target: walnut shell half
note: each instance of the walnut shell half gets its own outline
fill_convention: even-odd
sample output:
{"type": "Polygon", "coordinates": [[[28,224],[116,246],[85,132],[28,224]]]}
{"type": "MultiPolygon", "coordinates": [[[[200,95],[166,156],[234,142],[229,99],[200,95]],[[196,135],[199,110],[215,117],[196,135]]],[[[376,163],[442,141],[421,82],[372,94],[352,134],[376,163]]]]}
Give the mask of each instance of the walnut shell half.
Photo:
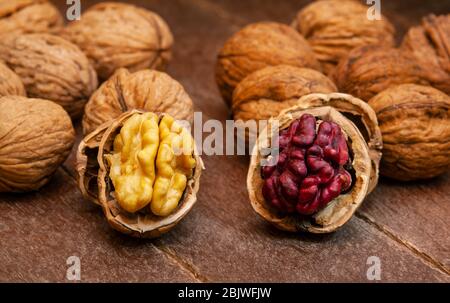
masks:
{"type": "Polygon", "coordinates": [[[312,68],[320,71],[320,65],[307,41],[297,32],[292,28],[283,24],[272,22],[261,22],[248,25],[233,35],[224,45],[218,56],[216,67],[216,80],[222,95],[227,103],[231,102],[233,90],[240,81],[248,75],[257,70],[270,66],[283,64],[295,66],[312,68]]]}
{"type": "Polygon", "coordinates": [[[78,185],[84,197],[101,206],[109,224],[115,229],[123,233],[136,237],[154,238],[172,229],[192,208],[196,201],[196,195],[199,189],[200,176],[203,168],[203,162],[194,148],[194,156],[196,161],[196,165],[193,176],[189,179],[181,201],[175,211],[166,217],[158,217],[149,212],[139,212],[132,214],[127,212],[120,208],[112,193],[113,192],[112,183],[109,177],[109,167],[105,155],[109,153],[113,148],[113,142],[115,137],[127,119],[137,113],[144,113],[136,109],[122,114],[115,119],[105,123],[85,137],[78,147],[77,157],[78,185]]]}
{"type": "Polygon", "coordinates": [[[63,36],[79,46],[91,60],[101,80],[108,79],[116,69],[123,67],[132,71],[136,71],[148,68],[157,69],[164,69],[171,57],[171,49],[173,42],[173,36],[166,22],[156,13],[132,5],[121,3],[106,2],[95,5],[89,9],[81,16],[81,20],[70,23],[62,32],[63,36]]]}
{"type": "Polygon", "coordinates": [[[281,112],[277,118],[271,119],[267,128],[268,132],[264,131],[258,138],[253,151],[247,178],[247,185],[251,203],[255,211],[266,220],[280,229],[292,232],[303,231],[314,233],[327,233],[335,231],[349,220],[365,198],[376,185],[377,176],[374,176],[375,170],[374,165],[375,159],[370,159],[373,153],[370,149],[361,133],[353,122],[344,115],[354,111],[359,113],[368,122],[372,121],[376,123],[373,111],[362,101],[345,94],[334,93],[329,95],[317,94],[307,95],[300,99],[298,105],[292,107],[281,112]],[[278,122],[280,130],[289,127],[291,123],[306,113],[310,114],[323,121],[332,121],[338,124],[348,139],[347,143],[352,155],[352,165],[354,172],[352,187],[349,191],[340,195],[329,203],[326,207],[312,216],[286,215],[275,211],[265,200],[262,193],[261,161],[264,157],[262,151],[270,146],[271,131],[274,122],[278,122]],[[365,111],[360,112],[360,105],[365,111]],[[338,112],[343,109],[342,113],[338,112]],[[335,108],[336,104],[339,108],[335,108]]]}
{"type": "Polygon", "coordinates": [[[430,15],[423,18],[421,26],[411,28],[406,35],[402,43],[401,49],[412,52],[417,60],[424,68],[429,70],[427,77],[433,86],[450,95],[450,14],[440,16],[430,15]]]}
{"type": "Polygon", "coordinates": [[[75,140],[75,132],[69,117],[62,107],[50,101],[38,99],[30,99],[19,96],[5,96],[0,99],[0,192],[21,192],[37,190],[47,183],[60,164],[64,162],[70,152],[75,140]]]}
{"type": "Polygon", "coordinates": [[[399,180],[405,181],[430,178],[442,174],[450,169],[450,97],[444,93],[431,87],[410,84],[406,84],[393,87],[383,91],[370,100],[369,104],[376,112],[383,137],[384,144],[381,165],[381,174],[399,180]]]}
{"type": "Polygon", "coordinates": [[[392,48],[386,48],[378,46],[363,46],[352,50],[348,55],[340,61],[333,73],[333,79],[340,91],[346,93],[350,94],[367,102],[371,98],[383,90],[396,85],[410,83],[429,85],[430,83],[427,73],[430,71],[425,70],[411,53],[392,48]]]}
{"type": "Polygon", "coordinates": [[[0,40],[0,59],[4,60],[8,66],[18,74],[24,84],[29,97],[40,98],[53,101],[59,104],[69,113],[72,118],[78,118],[82,113],[85,104],[98,85],[97,77],[95,71],[89,62],[87,58],[77,46],[64,39],[54,35],[46,34],[26,34],[15,36],[8,36],[0,40]]]}
{"type": "Polygon", "coordinates": [[[41,33],[49,32],[53,33],[61,29],[63,25],[63,18],[58,9],[46,0],[0,0],[0,36],[7,34],[41,33]]]}
{"type": "Polygon", "coordinates": [[[367,15],[369,7],[356,1],[344,0],[339,1],[329,0],[315,1],[299,11],[292,25],[295,28],[306,38],[312,47],[316,56],[321,63],[325,74],[330,74],[341,58],[345,57],[353,48],[365,45],[383,45],[387,47],[393,47],[395,30],[391,23],[383,15],[381,20],[370,20],[367,15]]]}
{"type": "Polygon", "coordinates": [[[168,114],[179,120],[186,120],[192,123],[193,115],[193,103],[181,84],[165,73],[152,70],[145,70],[132,73],[125,69],[119,69],[108,81],[104,82],[96,92],[92,95],[85,108],[85,114],[82,121],[83,129],[85,135],[94,130],[102,124],[117,117],[124,112],[134,109],[141,109],[146,111],[163,112],[168,114]]]}
{"type": "Polygon", "coordinates": [[[0,61],[0,97],[8,95],[13,95],[26,96],[26,92],[23,84],[21,80],[17,74],[16,74],[0,61]]]}

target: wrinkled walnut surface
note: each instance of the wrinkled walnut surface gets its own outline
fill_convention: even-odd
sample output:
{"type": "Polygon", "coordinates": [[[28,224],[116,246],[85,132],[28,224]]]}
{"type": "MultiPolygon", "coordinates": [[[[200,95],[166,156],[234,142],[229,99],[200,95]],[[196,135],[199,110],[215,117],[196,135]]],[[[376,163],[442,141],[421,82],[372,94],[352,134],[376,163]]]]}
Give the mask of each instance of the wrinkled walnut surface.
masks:
{"type": "Polygon", "coordinates": [[[233,35],[224,45],[218,56],[216,67],[216,80],[220,90],[226,102],[231,103],[233,90],[240,81],[253,72],[268,66],[283,64],[320,70],[320,65],[307,41],[297,32],[292,28],[283,24],[272,22],[261,22],[248,25],[233,35]]]}
{"type": "Polygon", "coordinates": [[[343,0],[339,1],[329,0],[315,1],[299,11],[292,25],[295,28],[306,38],[312,47],[316,56],[321,63],[325,74],[330,74],[341,58],[346,56],[351,49],[365,45],[382,45],[386,47],[394,46],[394,38],[395,30],[391,23],[383,15],[381,20],[369,20],[367,16],[368,6],[352,0],[343,0]]]}
{"type": "Polygon", "coordinates": [[[450,99],[448,95],[431,87],[410,84],[406,84],[393,87],[382,92],[371,99],[368,103],[376,112],[383,137],[383,155],[381,163],[381,174],[396,179],[405,181],[430,178],[450,170],[450,99]]]}
{"type": "Polygon", "coordinates": [[[114,195],[119,205],[128,212],[134,213],[149,205],[153,214],[160,216],[166,216],[176,209],[186,187],[188,178],[192,178],[192,170],[196,165],[195,160],[192,156],[193,152],[193,139],[187,130],[178,125],[171,116],[165,115],[159,122],[159,117],[153,113],[132,115],[124,124],[115,138],[113,143],[114,149],[112,154],[105,155],[110,167],[109,176],[115,188],[114,195]]]}
{"type": "Polygon", "coordinates": [[[92,95],[85,108],[85,113],[83,117],[83,128],[84,134],[88,134],[102,124],[117,117],[124,112],[134,109],[140,109],[160,113],[164,112],[172,116],[178,120],[187,120],[192,122],[193,116],[193,103],[181,84],[165,73],[152,70],[145,70],[131,73],[124,69],[119,69],[108,81],[104,82],[96,92],[92,95]]]}
{"type": "Polygon", "coordinates": [[[422,26],[412,27],[405,36],[401,48],[413,53],[416,59],[424,68],[429,70],[427,76],[432,85],[450,95],[450,14],[440,16],[430,15],[422,18],[422,26]]]}
{"type": "Polygon", "coordinates": [[[192,175],[188,178],[186,186],[180,201],[175,210],[168,215],[163,217],[152,214],[154,213],[141,211],[134,213],[130,213],[123,210],[119,205],[114,197],[112,184],[109,177],[110,168],[105,156],[111,154],[115,137],[120,131],[124,123],[131,117],[137,113],[144,114],[142,111],[134,110],[122,114],[113,120],[103,124],[83,139],[78,148],[77,159],[78,183],[81,191],[85,197],[97,204],[101,205],[109,224],[115,229],[123,233],[136,237],[157,237],[173,228],[191,209],[196,201],[196,195],[199,189],[201,171],[203,167],[203,163],[196,150],[193,150],[193,156],[196,164],[192,175]]]}
{"type": "Polygon", "coordinates": [[[53,101],[59,104],[69,113],[71,117],[76,118],[81,115],[85,104],[98,85],[96,73],[86,57],[77,46],[57,36],[46,34],[27,34],[16,36],[8,36],[0,40],[0,59],[4,60],[10,68],[18,74],[24,84],[29,97],[41,98],[53,101]]]}
{"type": "Polygon", "coordinates": [[[70,118],[62,107],[52,102],[39,99],[30,99],[19,96],[8,96],[0,98],[0,192],[21,192],[37,190],[47,183],[60,164],[64,162],[70,152],[75,139],[75,133],[70,118]]]}
{"type": "Polygon", "coordinates": [[[173,37],[167,24],[160,16],[153,12],[128,4],[108,2],[98,4],[90,8],[81,16],[81,20],[70,23],[63,31],[62,35],[80,47],[92,61],[100,79],[106,80],[119,68],[124,67],[132,71],[136,71],[148,68],[157,69],[164,69],[171,57],[171,49],[173,42],[173,37]]]}
{"type": "MultiPolygon", "coordinates": [[[[280,213],[266,202],[262,194],[263,180],[260,172],[261,168],[262,150],[270,146],[267,136],[260,135],[253,151],[247,179],[247,185],[252,206],[257,213],[280,229],[293,232],[300,231],[307,231],[313,233],[327,233],[332,232],[346,223],[352,216],[376,182],[377,177],[370,177],[374,174],[373,160],[370,155],[370,150],[362,134],[354,124],[331,105],[335,104],[341,104],[343,108],[356,110],[358,106],[365,103],[345,94],[334,93],[329,95],[319,94],[310,94],[300,99],[299,105],[282,111],[279,116],[271,121],[278,121],[281,130],[290,126],[293,121],[299,118],[304,114],[310,114],[323,121],[331,121],[338,124],[348,139],[348,147],[352,157],[352,166],[354,170],[353,182],[349,191],[340,195],[334,199],[323,209],[311,216],[303,216],[280,213]],[[346,108],[347,100],[351,100],[346,108]]],[[[372,110],[368,109],[369,116],[375,115],[372,110]]],[[[268,124],[269,134],[272,126],[268,124]]]]}
{"type": "Polygon", "coordinates": [[[52,32],[57,32],[63,25],[63,18],[57,9],[52,4],[45,0],[0,0],[0,36],[7,34],[39,33],[52,32]]]}
{"type": "Polygon", "coordinates": [[[355,49],[350,52],[348,56],[341,60],[333,73],[333,79],[340,91],[346,93],[350,94],[367,102],[371,98],[383,90],[396,85],[410,83],[429,85],[430,83],[427,76],[427,72],[415,58],[411,53],[402,51],[398,49],[373,46],[364,46],[355,49]]]}
{"type": "Polygon", "coordinates": [[[301,68],[285,65],[279,65],[277,66],[270,66],[254,72],[242,80],[237,86],[233,94],[232,105],[233,115],[236,120],[240,119],[245,121],[252,119],[258,120],[267,119],[278,115],[280,111],[296,104],[299,98],[310,93],[329,93],[336,92],[337,88],[329,78],[317,71],[306,68],[301,68]]]}
{"type": "Polygon", "coordinates": [[[0,97],[9,95],[13,95],[26,96],[26,92],[23,84],[21,80],[18,75],[14,73],[14,72],[1,62],[0,63],[0,97]]]}

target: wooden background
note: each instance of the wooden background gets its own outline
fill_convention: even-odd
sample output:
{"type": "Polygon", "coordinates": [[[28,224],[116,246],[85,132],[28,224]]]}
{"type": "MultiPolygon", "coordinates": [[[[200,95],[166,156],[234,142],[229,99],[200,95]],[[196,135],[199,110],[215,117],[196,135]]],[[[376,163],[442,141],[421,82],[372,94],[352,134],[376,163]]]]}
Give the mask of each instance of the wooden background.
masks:
{"type": "MultiPolygon", "coordinates": [[[[156,240],[143,240],[130,238],[117,233],[108,226],[99,208],[82,199],[76,186],[73,154],[57,172],[51,183],[38,192],[27,194],[0,194],[0,281],[66,281],[67,257],[74,255],[81,258],[81,281],[148,281],[153,282],[192,281],[253,281],[257,282],[298,281],[366,281],[367,261],[368,256],[378,256],[381,261],[381,281],[450,281],[450,174],[431,180],[412,184],[398,183],[382,179],[376,191],[370,195],[358,212],[346,226],[334,234],[321,236],[303,234],[295,235],[280,232],[258,217],[250,205],[245,184],[249,158],[234,156],[203,156],[207,170],[202,175],[198,202],[190,214],[171,232],[156,240]]],[[[174,58],[167,72],[183,84],[195,103],[196,110],[203,112],[204,119],[213,118],[223,121],[229,117],[228,109],[220,97],[214,81],[215,57],[226,38],[246,24],[262,20],[271,20],[290,23],[296,12],[309,1],[244,0],[150,0],[146,1],[129,1],[157,12],[167,20],[175,36],[174,58]]],[[[399,40],[409,26],[419,23],[421,17],[432,12],[437,14],[450,13],[450,1],[391,0],[382,2],[382,11],[396,24],[399,40]]],[[[53,1],[61,10],[65,11],[65,1],[53,1]]],[[[99,1],[83,1],[83,9],[99,1]]]]}

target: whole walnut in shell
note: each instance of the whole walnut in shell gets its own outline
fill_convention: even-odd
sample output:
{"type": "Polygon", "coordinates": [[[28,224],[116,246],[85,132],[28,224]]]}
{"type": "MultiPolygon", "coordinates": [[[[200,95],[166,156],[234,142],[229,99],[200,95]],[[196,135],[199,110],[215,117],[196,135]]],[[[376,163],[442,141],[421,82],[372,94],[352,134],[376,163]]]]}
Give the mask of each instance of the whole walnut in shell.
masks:
{"type": "Polygon", "coordinates": [[[367,16],[368,10],[368,6],[364,5],[357,1],[349,0],[336,1],[332,0],[315,1],[299,11],[292,25],[295,28],[305,37],[312,47],[316,56],[321,63],[325,73],[329,75],[341,58],[346,56],[351,49],[365,45],[383,45],[387,47],[394,46],[394,38],[395,30],[391,23],[383,15],[381,20],[370,20],[367,16]]]}
{"type": "Polygon", "coordinates": [[[339,91],[350,94],[363,100],[367,101],[380,92],[392,86],[401,84],[410,83],[429,85],[428,75],[430,71],[424,69],[411,53],[392,48],[387,48],[375,46],[363,46],[352,50],[349,55],[341,60],[333,73],[333,79],[337,86],[339,91]]]}
{"type": "Polygon", "coordinates": [[[95,71],[89,62],[87,58],[77,46],[60,37],[48,34],[26,34],[15,36],[7,36],[0,40],[0,58],[13,70],[18,74],[24,84],[29,97],[40,98],[50,100],[62,106],[69,114],[73,118],[79,117],[82,113],[85,104],[98,85],[97,77],[95,71]]]}
{"type": "Polygon", "coordinates": [[[108,81],[104,82],[96,92],[92,95],[85,108],[85,113],[82,120],[84,134],[88,134],[102,124],[115,118],[123,113],[132,109],[141,109],[145,111],[159,112],[163,112],[171,115],[178,120],[186,120],[192,123],[193,115],[193,103],[181,84],[165,73],[152,70],[144,70],[132,73],[125,69],[119,69],[108,81]]]}
{"type": "MultiPolygon", "coordinates": [[[[276,66],[270,66],[256,71],[245,78],[237,85],[233,93],[232,108],[234,119],[246,121],[251,120],[266,120],[277,115],[284,109],[291,107],[297,103],[299,98],[305,95],[313,93],[329,93],[336,92],[337,88],[329,78],[317,71],[307,68],[301,68],[285,65],[280,65],[276,66]]],[[[254,140],[257,134],[252,134],[254,140]]]]}
{"type": "Polygon", "coordinates": [[[251,73],[264,67],[283,64],[320,70],[320,65],[307,41],[297,32],[292,28],[283,24],[272,22],[261,22],[248,25],[233,35],[224,45],[218,56],[216,67],[216,80],[222,95],[226,102],[231,103],[232,94],[234,89],[241,80],[251,73]]]}
{"type": "Polygon", "coordinates": [[[16,74],[0,61],[0,97],[8,95],[13,95],[26,96],[26,92],[23,84],[21,80],[17,74],[16,74]]]}
{"type": "Polygon", "coordinates": [[[427,78],[434,87],[450,95],[450,14],[440,16],[430,15],[423,18],[421,26],[414,27],[409,30],[404,39],[400,49],[412,52],[417,60],[423,68],[431,70],[427,74],[427,78]]]}
{"type": "Polygon", "coordinates": [[[62,107],[50,101],[38,99],[30,99],[19,96],[5,96],[0,99],[0,192],[21,192],[37,190],[47,183],[60,164],[64,162],[70,152],[75,139],[75,133],[70,118],[62,107]]]}
{"type": "Polygon", "coordinates": [[[411,84],[405,84],[390,88],[381,92],[370,100],[369,104],[376,112],[383,138],[383,155],[381,163],[381,174],[398,180],[405,181],[430,178],[442,174],[450,169],[450,97],[444,93],[431,87],[411,84]]]}
{"type": "Polygon", "coordinates": [[[81,16],[81,20],[72,22],[63,30],[62,35],[76,44],[83,50],[92,62],[101,80],[109,79],[116,69],[123,67],[133,71],[149,68],[154,69],[164,69],[171,57],[171,49],[173,42],[173,37],[167,24],[160,16],[153,12],[131,5],[120,3],[107,2],[98,4],[90,8],[81,16]]]}
{"type": "Polygon", "coordinates": [[[57,32],[63,25],[63,18],[57,9],[50,3],[46,0],[0,0],[0,36],[7,34],[39,33],[50,32],[57,32]]]}

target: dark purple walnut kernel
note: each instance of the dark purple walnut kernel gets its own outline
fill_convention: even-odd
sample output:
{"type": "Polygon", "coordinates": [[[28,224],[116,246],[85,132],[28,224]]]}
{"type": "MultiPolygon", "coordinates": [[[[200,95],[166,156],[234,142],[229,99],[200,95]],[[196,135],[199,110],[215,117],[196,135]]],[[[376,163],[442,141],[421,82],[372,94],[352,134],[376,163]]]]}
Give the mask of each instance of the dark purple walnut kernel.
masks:
{"type": "Polygon", "coordinates": [[[316,121],[315,117],[309,114],[304,114],[299,118],[293,121],[288,128],[280,131],[279,136],[279,155],[275,165],[261,167],[261,175],[264,181],[262,191],[263,196],[266,201],[280,212],[289,214],[296,213],[303,215],[312,215],[327,206],[331,201],[350,188],[352,183],[352,177],[347,169],[351,169],[351,163],[346,138],[338,124],[328,121],[316,121]],[[316,124],[320,123],[316,132],[316,124]]]}

